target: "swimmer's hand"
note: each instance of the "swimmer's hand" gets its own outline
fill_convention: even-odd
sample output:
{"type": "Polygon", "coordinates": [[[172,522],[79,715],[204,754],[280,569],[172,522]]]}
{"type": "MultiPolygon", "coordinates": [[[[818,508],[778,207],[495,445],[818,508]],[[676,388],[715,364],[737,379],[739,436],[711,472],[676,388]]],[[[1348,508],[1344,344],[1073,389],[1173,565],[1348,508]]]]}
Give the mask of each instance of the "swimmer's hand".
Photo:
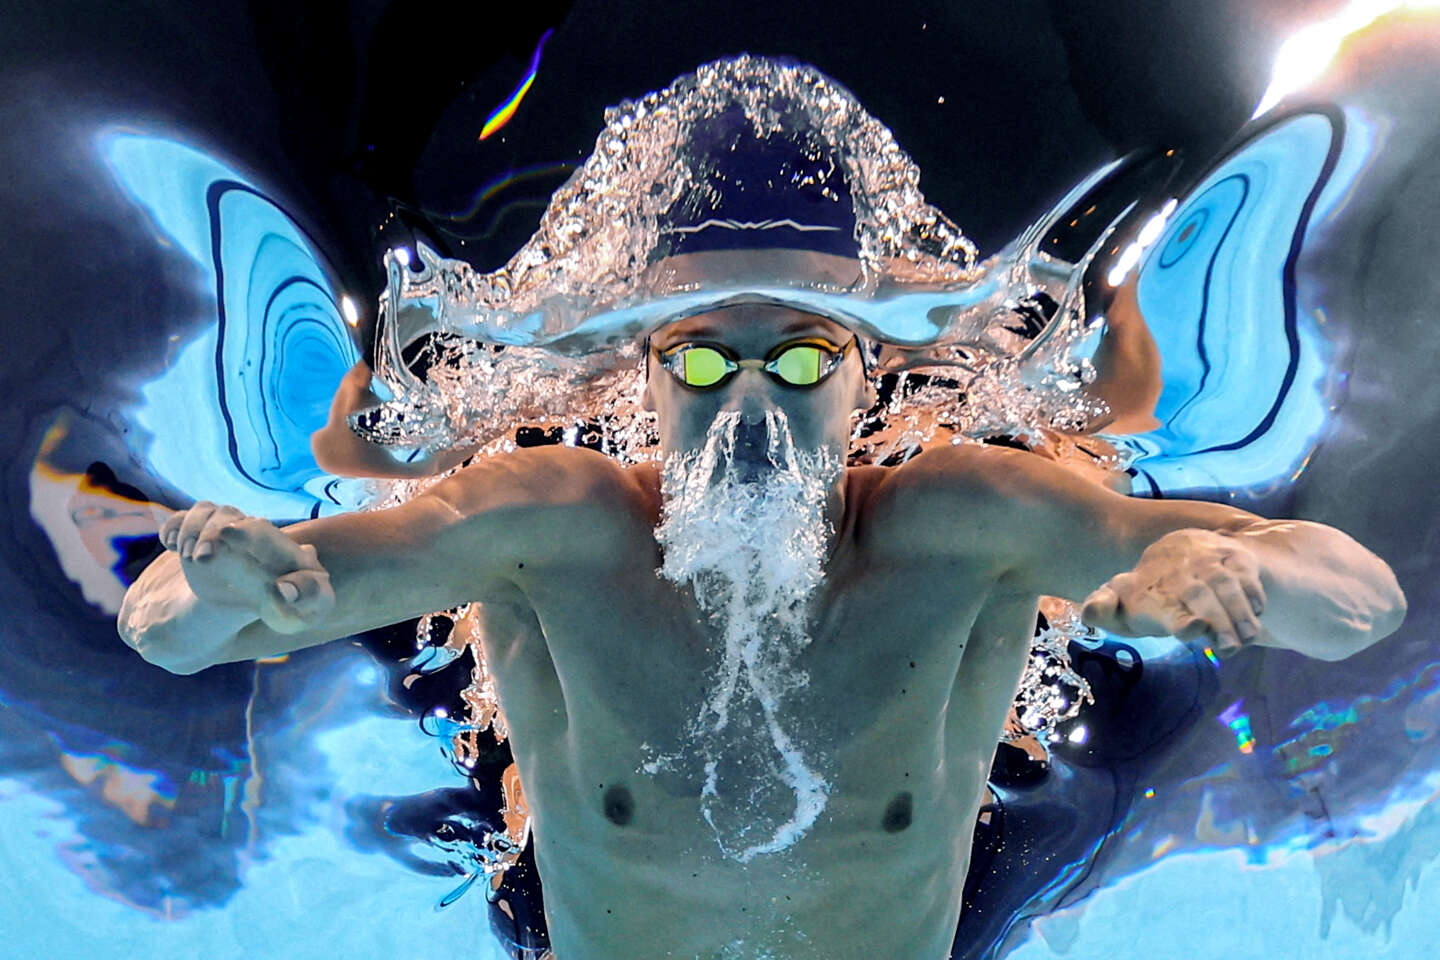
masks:
{"type": "Polygon", "coordinates": [[[160,543],[180,556],[182,572],[197,598],[217,605],[252,610],[273,631],[285,634],[301,633],[334,607],[335,597],[328,572],[318,561],[314,546],[297,543],[265,519],[247,516],[236,508],[201,500],[188,510],[175,513],[159,528],[160,543]]]}
{"type": "Polygon", "coordinates": [[[1203,636],[1217,652],[1230,653],[1254,642],[1265,630],[1259,619],[1267,603],[1260,575],[1260,562],[1253,550],[1240,540],[1209,529],[1180,529],[1159,538],[1144,551],[1134,570],[1115,576],[1086,598],[1081,615],[1084,623],[1121,636],[1172,636],[1186,640],[1203,636]]]}

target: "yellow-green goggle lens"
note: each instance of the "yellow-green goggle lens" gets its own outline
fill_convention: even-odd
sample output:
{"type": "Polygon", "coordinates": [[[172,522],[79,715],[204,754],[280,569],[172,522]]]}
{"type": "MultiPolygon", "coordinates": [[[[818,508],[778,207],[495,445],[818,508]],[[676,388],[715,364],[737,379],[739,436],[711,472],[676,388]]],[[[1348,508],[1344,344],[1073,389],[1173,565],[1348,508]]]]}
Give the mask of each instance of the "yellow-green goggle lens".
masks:
{"type": "Polygon", "coordinates": [[[819,382],[824,354],[820,347],[808,345],[797,345],[786,350],[775,359],[775,369],[779,376],[788,383],[795,385],[811,385],[819,382]]]}
{"type": "Polygon", "coordinates": [[[728,363],[723,354],[713,348],[702,346],[697,346],[684,351],[681,356],[683,376],[683,382],[690,386],[705,387],[717,384],[728,372],[728,363]]]}
{"type": "MultiPolygon", "coordinates": [[[[785,349],[768,365],[775,375],[786,383],[796,386],[809,386],[818,383],[824,374],[826,361],[831,352],[817,345],[801,343],[785,349]]],[[[675,365],[683,382],[691,387],[704,388],[716,385],[724,380],[731,374],[734,364],[717,348],[696,344],[680,351],[675,365]]]]}

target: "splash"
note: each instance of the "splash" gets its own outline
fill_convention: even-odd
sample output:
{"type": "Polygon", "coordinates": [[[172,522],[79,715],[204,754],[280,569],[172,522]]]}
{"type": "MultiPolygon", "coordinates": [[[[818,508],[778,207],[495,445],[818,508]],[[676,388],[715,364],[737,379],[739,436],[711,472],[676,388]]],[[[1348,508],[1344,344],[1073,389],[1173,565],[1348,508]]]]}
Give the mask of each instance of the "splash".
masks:
{"type": "Polygon", "coordinates": [[[592,154],[553,196],[534,236],[504,267],[486,274],[417,243],[415,258],[386,254],[387,288],[380,299],[375,368],[384,403],[351,416],[351,427],[370,441],[395,448],[396,456],[477,447],[482,455],[509,451],[515,425],[594,431],[603,450],[626,463],[655,458],[655,430],[638,403],[643,384],[639,340],[668,319],[741,295],[833,316],[870,342],[880,374],[931,369],[944,373],[936,389],[908,391],[853,441],[851,461],[880,462],[934,440],[961,440],[1001,432],[1038,437],[1043,429],[1089,422],[1105,411],[1079,389],[1094,378],[1087,362],[1070,359],[1070,347],[1096,331],[1084,319],[1080,279],[1108,231],[1076,265],[1059,261],[1039,249],[1046,227],[1107,173],[1102,169],[1067,193],[1052,213],[983,264],[973,243],[919,192],[919,170],[882,125],[846,89],[810,66],[745,55],[708,64],[663,89],[610,109],[592,154]],[[834,163],[852,200],[857,257],[846,272],[782,268],[769,256],[701,281],[666,267],[676,236],[664,228],[670,211],[708,196],[709,145],[694,132],[738,111],[761,144],[775,138],[834,163]]]}
{"type": "Polygon", "coordinates": [[[1085,703],[1094,704],[1094,696],[1088,681],[1075,670],[1069,658],[1068,649],[1070,643],[1096,637],[1095,631],[1083,623],[1076,604],[1056,598],[1043,598],[1040,609],[1047,623],[1034,637],[1010,716],[1001,737],[1002,742],[1035,744],[1048,758],[1049,744],[1058,740],[1057,726],[1077,716],[1085,703]]]}
{"type": "MultiPolygon", "coordinates": [[[[498,744],[508,739],[508,728],[484,653],[476,604],[464,604],[452,609],[424,615],[417,624],[417,654],[410,661],[411,672],[403,682],[407,687],[424,675],[435,673],[457,660],[467,648],[473,657],[470,682],[460,695],[466,711],[458,721],[437,713],[425,716],[421,727],[434,736],[449,736],[449,756],[462,768],[472,771],[481,758],[479,734],[489,731],[498,744]],[[434,641],[441,620],[450,622],[449,634],[441,644],[434,641]]],[[[445,841],[467,872],[465,880],[438,903],[441,908],[455,903],[480,877],[488,880],[487,898],[495,898],[506,870],[517,864],[529,839],[533,824],[516,764],[511,763],[502,776],[501,829],[482,831],[478,843],[463,837],[445,841]]]]}
{"type": "Polygon", "coordinates": [[[660,576],[692,591],[699,611],[719,639],[719,660],[710,676],[710,690],[688,728],[680,752],[651,758],[642,769],[652,773],[678,764],[703,766],[702,812],[725,855],[742,862],[789,847],[806,833],[825,806],[829,785],[787,724],[786,697],[807,685],[808,677],[795,661],[810,641],[806,623],[807,605],[823,576],[823,565],[832,536],[825,515],[826,500],[842,474],[842,464],[834,453],[797,451],[782,411],[767,411],[762,446],[742,424],[739,412],[725,411],[714,420],[701,450],[667,457],[662,477],[663,511],[655,536],[663,549],[660,576]],[[783,822],[776,824],[776,780],[794,795],[783,822]]]}

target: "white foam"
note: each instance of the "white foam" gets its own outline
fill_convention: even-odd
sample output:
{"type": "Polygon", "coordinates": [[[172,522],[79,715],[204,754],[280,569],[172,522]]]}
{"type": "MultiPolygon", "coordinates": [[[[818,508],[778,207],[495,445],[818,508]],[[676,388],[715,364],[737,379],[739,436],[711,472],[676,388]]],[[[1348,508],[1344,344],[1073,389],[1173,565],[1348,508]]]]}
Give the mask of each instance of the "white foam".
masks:
{"type": "Polygon", "coordinates": [[[698,606],[721,641],[720,655],[710,674],[709,689],[676,754],[649,758],[642,770],[703,767],[702,811],[725,855],[742,862],[789,848],[809,831],[825,806],[829,791],[818,750],[800,743],[785,709],[787,698],[807,685],[808,676],[795,660],[810,640],[806,622],[808,601],[821,581],[831,535],[825,511],[828,495],[844,469],[835,453],[796,450],[783,410],[766,412],[767,467],[735,456],[740,414],[728,410],[714,420],[702,449],[666,458],[663,475],[664,508],[655,534],[664,554],[659,575],[693,591],[698,606]],[[762,749],[737,777],[743,782],[726,797],[720,788],[722,755],[746,755],[762,749]],[[761,808],[777,783],[793,795],[793,811],[783,823],[761,808]],[[769,835],[753,843],[756,832],[769,835]],[[765,744],[751,742],[762,734],[765,744]]]}

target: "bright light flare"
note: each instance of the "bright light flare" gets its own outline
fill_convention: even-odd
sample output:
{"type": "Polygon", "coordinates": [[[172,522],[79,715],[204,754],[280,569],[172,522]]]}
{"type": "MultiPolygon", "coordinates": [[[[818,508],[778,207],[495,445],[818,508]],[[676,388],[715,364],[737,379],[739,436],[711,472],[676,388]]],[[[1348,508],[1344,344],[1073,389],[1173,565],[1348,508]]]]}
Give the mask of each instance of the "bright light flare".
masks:
{"type": "Polygon", "coordinates": [[[1243,710],[1243,699],[1234,702],[1218,715],[1217,720],[1229,727],[1236,737],[1236,745],[1239,751],[1244,754],[1251,754],[1255,748],[1256,741],[1252,731],[1249,716],[1243,710]]]}
{"type": "Polygon", "coordinates": [[[346,322],[353,327],[357,325],[359,317],[357,306],[353,300],[347,295],[342,295],[340,304],[342,313],[346,322]]]}
{"type": "Polygon", "coordinates": [[[1122,285],[1129,273],[1140,261],[1145,251],[1160,238],[1169,219],[1179,204],[1175,198],[1170,198],[1157,213],[1148,220],[1132,243],[1120,255],[1107,275],[1107,283],[1113,288],[1122,285]]]}
{"type": "Polygon", "coordinates": [[[1351,4],[1332,18],[1305,26],[1283,42],[1276,56],[1270,83],[1251,119],[1264,114],[1286,97],[1319,79],[1330,65],[1346,37],[1369,26],[1382,16],[1402,10],[1440,10],[1440,0],[1354,0],[1351,4]]]}

